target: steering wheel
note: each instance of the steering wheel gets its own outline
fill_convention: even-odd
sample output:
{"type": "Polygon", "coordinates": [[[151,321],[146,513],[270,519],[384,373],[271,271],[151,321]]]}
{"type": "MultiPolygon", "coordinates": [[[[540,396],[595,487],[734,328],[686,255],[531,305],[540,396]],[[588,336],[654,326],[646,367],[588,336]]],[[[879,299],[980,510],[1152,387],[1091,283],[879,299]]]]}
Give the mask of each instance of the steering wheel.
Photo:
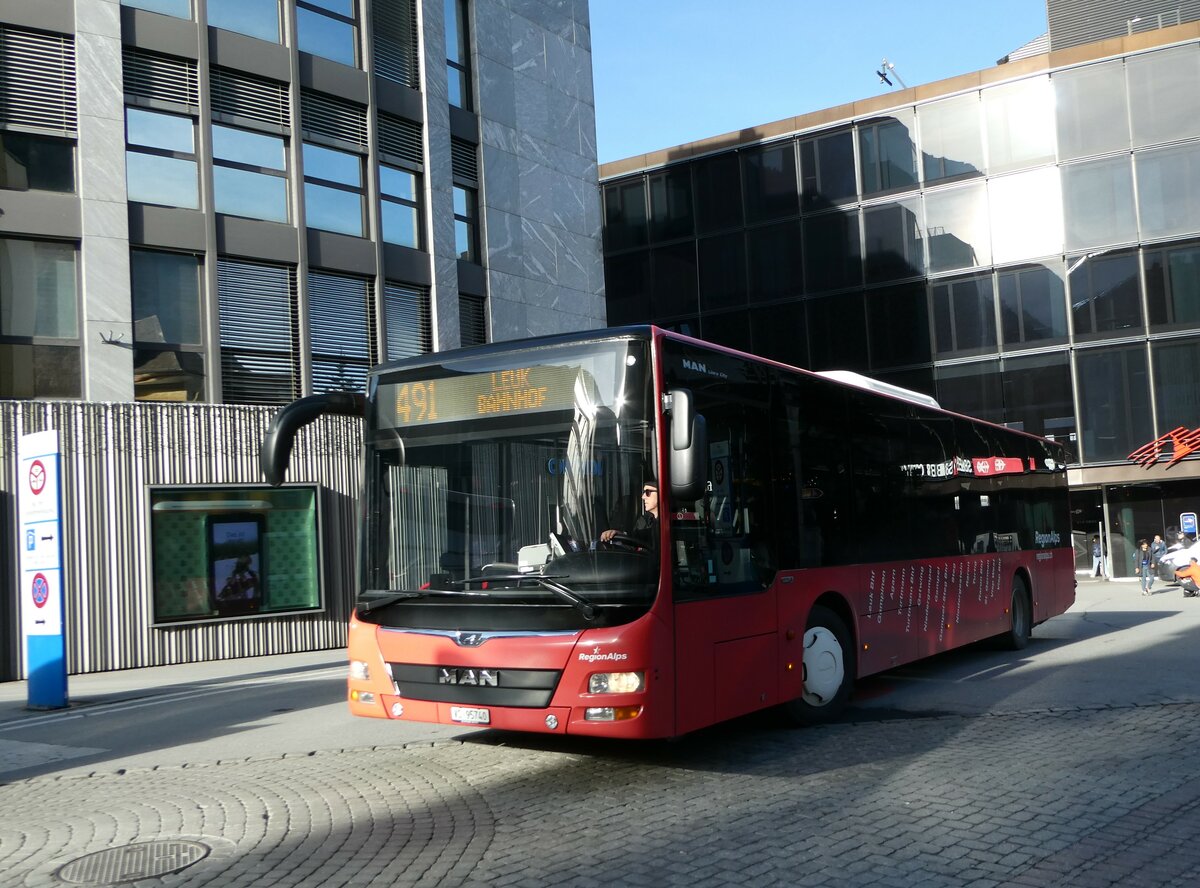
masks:
{"type": "Polygon", "coordinates": [[[634,552],[643,550],[645,548],[640,541],[629,535],[622,533],[617,533],[604,542],[609,546],[624,551],[629,551],[634,552]]]}

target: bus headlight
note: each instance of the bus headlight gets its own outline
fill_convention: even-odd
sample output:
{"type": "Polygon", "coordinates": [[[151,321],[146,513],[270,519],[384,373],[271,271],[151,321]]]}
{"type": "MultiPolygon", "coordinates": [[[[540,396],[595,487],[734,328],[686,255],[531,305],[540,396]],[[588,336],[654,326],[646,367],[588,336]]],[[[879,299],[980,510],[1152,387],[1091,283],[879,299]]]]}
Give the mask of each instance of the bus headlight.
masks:
{"type": "Polygon", "coordinates": [[[351,660],[349,663],[349,678],[352,680],[366,681],[370,679],[369,666],[367,662],[359,660],[351,660]]]}
{"type": "Polygon", "coordinates": [[[599,673],[590,675],[588,686],[589,693],[596,694],[615,694],[634,693],[642,691],[644,686],[644,672],[618,672],[616,673],[599,673]]]}

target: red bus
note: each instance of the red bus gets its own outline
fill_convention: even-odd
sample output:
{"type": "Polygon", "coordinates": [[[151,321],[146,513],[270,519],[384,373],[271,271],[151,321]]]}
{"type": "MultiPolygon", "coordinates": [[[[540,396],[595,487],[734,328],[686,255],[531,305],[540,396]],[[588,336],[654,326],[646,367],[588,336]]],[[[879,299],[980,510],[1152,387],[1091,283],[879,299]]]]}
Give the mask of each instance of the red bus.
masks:
{"type": "Polygon", "coordinates": [[[297,427],[325,412],[365,416],[358,596],[349,629],[349,707],[355,715],[513,730],[635,738],[672,737],[766,707],[779,707],[801,724],[828,721],[847,704],[856,679],[994,636],[1023,648],[1034,625],[1065,611],[1074,602],[1075,584],[1064,454],[1053,442],[942,410],[929,398],[859,377],[799,370],[650,327],[631,327],[488,345],[389,363],[370,371],[366,395],[334,394],[301,399],[278,413],[263,445],[262,465],[269,482],[281,482],[297,427]],[[638,518],[657,487],[659,521],[638,518]]]}

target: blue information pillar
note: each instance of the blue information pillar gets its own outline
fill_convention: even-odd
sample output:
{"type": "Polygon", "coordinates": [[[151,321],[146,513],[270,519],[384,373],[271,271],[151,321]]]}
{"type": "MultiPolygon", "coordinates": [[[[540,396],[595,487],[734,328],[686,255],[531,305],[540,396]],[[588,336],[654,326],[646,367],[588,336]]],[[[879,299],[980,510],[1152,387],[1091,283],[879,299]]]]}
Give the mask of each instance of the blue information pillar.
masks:
{"type": "Polygon", "coordinates": [[[59,484],[59,445],[57,432],[52,430],[22,436],[18,443],[18,541],[20,556],[20,577],[17,590],[25,648],[28,683],[27,706],[34,709],[54,709],[68,706],[66,656],[63,614],[63,576],[61,552],[61,508],[59,484]]]}

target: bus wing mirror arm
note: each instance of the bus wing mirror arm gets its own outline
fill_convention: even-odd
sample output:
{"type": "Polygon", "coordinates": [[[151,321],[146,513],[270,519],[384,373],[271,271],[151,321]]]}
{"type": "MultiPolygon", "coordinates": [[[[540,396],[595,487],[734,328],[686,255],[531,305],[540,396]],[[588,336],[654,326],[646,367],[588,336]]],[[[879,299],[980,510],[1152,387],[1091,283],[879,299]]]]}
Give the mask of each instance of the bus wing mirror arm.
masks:
{"type": "Polygon", "coordinates": [[[670,430],[670,478],[672,498],[681,501],[694,501],[701,497],[705,488],[708,455],[707,434],[705,417],[696,413],[691,392],[686,389],[675,389],[670,392],[671,415],[670,430]]]}
{"type": "Polygon", "coordinates": [[[260,468],[268,483],[276,487],[282,484],[289,464],[295,436],[299,429],[323,415],[340,415],[365,417],[367,402],[364,394],[349,392],[333,392],[301,398],[283,407],[272,417],[259,454],[260,468]]]}

